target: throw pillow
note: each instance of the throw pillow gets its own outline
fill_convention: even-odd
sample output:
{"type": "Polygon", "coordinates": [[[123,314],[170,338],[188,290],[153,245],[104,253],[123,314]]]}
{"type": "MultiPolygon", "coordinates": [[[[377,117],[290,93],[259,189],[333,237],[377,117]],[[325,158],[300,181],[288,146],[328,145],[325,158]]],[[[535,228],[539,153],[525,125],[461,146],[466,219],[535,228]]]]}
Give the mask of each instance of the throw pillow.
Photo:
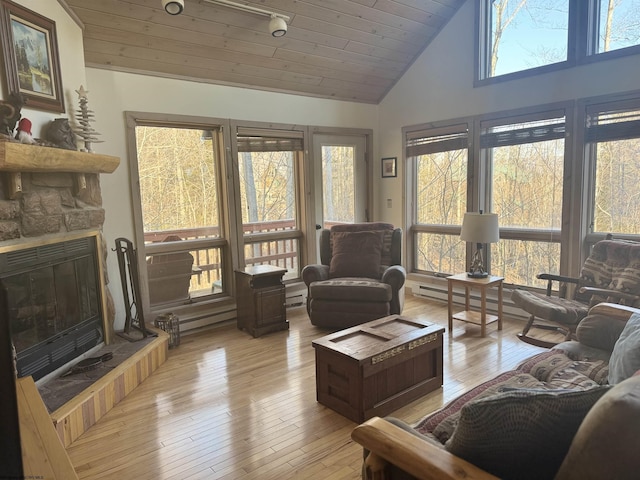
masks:
{"type": "Polygon", "coordinates": [[[329,271],[329,278],[348,277],[364,277],[376,279],[380,279],[380,266],[382,246],[382,237],[383,233],[380,231],[363,231],[359,232],[332,232],[333,248],[329,271]]]}
{"type": "Polygon", "coordinates": [[[569,449],[572,440],[586,414],[609,387],[596,387],[585,391],[565,391],[533,390],[509,391],[470,402],[462,408],[458,424],[451,439],[445,444],[445,448],[452,453],[503,479],[534,480],[553,479],[569,449]]]}
{"type": "Polygon", "coordinates": [[[640,376],[630,378],[611,388],[588,413],[575,436],[570,449],[561,466],[556,478],[557,480],[582,479],[597,479],[636,480],[640,471],[640,455],[638,455],[638,432],[640,432],[640,376]]]}
{"type": "Polygon", "coordinates": [[[576,331],[576,337],[581,344],[604,350],[608,352],[612,351],[625,326],[625,322],[600,314],[593,314],[584,318],[579,324],[576,331]]]}
{"type": "Polygon", "coordinates": [[[608,380],[610,384],[614,385],[632,376],[636,371],[640,369],[640,314],[634,313],[627,322],[619,338],[615,344],[610,358],[608,380]]]}

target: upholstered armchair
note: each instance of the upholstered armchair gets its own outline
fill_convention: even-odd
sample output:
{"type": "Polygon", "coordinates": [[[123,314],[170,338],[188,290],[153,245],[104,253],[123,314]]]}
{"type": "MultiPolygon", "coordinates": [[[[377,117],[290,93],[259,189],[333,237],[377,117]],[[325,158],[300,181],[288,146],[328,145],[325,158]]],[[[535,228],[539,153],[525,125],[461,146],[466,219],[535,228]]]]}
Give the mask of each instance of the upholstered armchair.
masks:
{"type": "Polygon", "coordinates": [[[307,265],[302,272],[302,277],[308,289],[307,310],[312,324],[326,328],[346,328],[392,314],[401,314],[404,302],[404,285],[407,271],[401,265],[401,252],[402,230],[386,223],[360,223],[333,226],[330,230],[322,230],[320,238],[320,252],[321,264],[307,265]]]}

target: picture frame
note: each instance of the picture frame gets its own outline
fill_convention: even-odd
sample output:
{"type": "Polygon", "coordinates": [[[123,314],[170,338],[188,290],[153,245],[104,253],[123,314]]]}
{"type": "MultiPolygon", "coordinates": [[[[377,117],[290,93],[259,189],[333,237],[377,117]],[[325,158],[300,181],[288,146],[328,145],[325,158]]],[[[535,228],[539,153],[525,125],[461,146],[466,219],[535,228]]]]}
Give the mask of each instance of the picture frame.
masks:
{"type": "Polygon", "coordinates": [[[386,157],[388,158],[383,158],[381,163],[382,167],[382,178],[397,177],[397,157],[386,157]]]}
{"type": "Polygon", "coordinates": [[[38,109],[58,113],[65,113],[55,22],[39,14],[8,0],[0,0],[0,42],[2,46],[7,94],[18,93],[22,95],[28,108],[38,109]]]}

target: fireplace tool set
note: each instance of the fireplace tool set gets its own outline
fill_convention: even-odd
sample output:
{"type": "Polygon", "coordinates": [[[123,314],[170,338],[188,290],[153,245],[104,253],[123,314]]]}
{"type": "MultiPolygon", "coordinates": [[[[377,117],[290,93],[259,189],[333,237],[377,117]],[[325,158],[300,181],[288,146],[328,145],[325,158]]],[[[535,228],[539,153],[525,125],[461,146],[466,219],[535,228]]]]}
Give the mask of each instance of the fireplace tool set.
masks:
{"type": "Polygon", "coordinates": [[[126,315],[124,331],[118,333],[118,335],[132,342],[138,341],[150,336],[158,336],[153,332],[146,329],[140,291],[137,257],[137,253],[130,240],[123,238],[117,238],[115,242],[116,246],[115,250],[117,255],[123,293],[123,297],[126,303],[125,315],[126,315]],[[137,332],[132,332],[133,328],[137,332]]]}

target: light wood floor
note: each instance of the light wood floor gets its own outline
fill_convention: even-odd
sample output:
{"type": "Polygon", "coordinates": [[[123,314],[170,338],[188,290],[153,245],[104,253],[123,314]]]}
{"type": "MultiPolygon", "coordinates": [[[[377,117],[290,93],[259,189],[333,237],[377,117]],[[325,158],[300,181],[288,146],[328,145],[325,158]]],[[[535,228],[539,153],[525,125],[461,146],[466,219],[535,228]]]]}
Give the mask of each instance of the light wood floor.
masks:
{"type": "MultiPolygon", "coordinates": [[[[328,333],[311,326],[303,306],[288,310],[291,331],[274,333],[255,339],[229,325],[182,337],[180,347],[169,351],[168,362],[73,444],[67,451],[81,479],[272,479],[355,479],[360,477],[361,448],[349,438],[356,424],[316,402],[314,352],[310,341],[328,333]]],[[[523,322],[505,319],[503,332],[496,332],[496,324],[489,325],[485,339],[479,337],[479,327],[455,321],[453,335],[445,334],[443,388],[394,412],[395,416],[412,423],[475,385],[515,366],[524,359],[543,350],[520,341],[515,337],[523,322]]],[[[403,315],[424,318],[447,327],[447,305],[408,296],[403,315]]]]}

